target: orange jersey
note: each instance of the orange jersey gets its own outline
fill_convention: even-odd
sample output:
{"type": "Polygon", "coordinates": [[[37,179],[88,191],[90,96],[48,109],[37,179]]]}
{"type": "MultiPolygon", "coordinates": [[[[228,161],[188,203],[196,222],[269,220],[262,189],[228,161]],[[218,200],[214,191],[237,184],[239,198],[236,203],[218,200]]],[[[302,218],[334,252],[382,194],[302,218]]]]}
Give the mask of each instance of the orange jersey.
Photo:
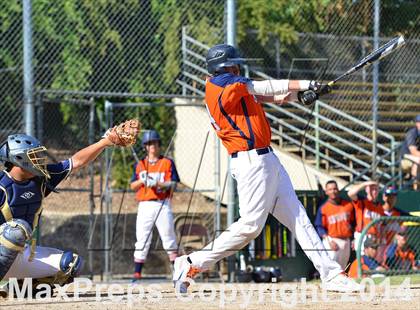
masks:
{"type": "Polygon", "coordinates": [[[248,92],[246,83],[251,80],[246,78],[229,73],[224,73],[211,78],[206,81],[205,102],[212,124],[217,134],[230,155],[236,152],[269,147],[271,139],[271,130],[263,109],[254,96],[248,92]]]}
{"type": "MultiPolygon", "coordinates": [[[[402,222],[394,221],[386,221],[385,223],[384,221],[382,236],[382,240],[388,245],[392,242],[396,233],[400,231],[401,229],[402,222]]],[[[400,216],[407,215],[407,213],[402,212],[394,208],[390,211],[384,211],[384,215],[387,216],[400,216]]]]}
{"type": "Polygon", "coordinates": [[[353,226],[355,220],[354,215],[354,208],[351,202],[346,201],[342,199],[339,205],[334,204],[328,200],[320,208],[322,225],[326,231],[327,235],[331,237],[344,239],[349,238],[353,236],[353,226]]]}
{"type": "Polygon", "coordinates": [[[386,249],[384,253],[384,261],[386,266],[391,268],[408,270],[414,267],[416,267],[415,252],[407,246],[405,249],[399,248],[396,243],[391,243],[386,249]]]}
{"type": "MultiPolygon", "coordinates": [[[[366,256],[368,255],[363,255],[361,258],[362,267],[362,271],[373,270],[381,266],[380,263],[373,258],[366,256]]],[[[354,278],[358,278],[358,263],[356,258],[351,265],[348,274],[349,277],[354,278]]]]}
{"type": "MultiPolygon", "coordinates": [[[[378,218],[384,215],[384,211],[382,205],[379,203],[374,203],[365,199],[359,199],[361,200],[354,201],[354,205],[356,213],[356,231],[361,232],[369,223],[378,218]]],[[[381,224],[379,223],[373,226],[369,229],[367,233],[375,236],[379,238],[380,236],[380,228],[381,224]]]]}
{"type": "MultiPolygon", "coordinates": [[[[134,167],[134,172],[132,177],[131,182],[133,182],[139,179],[139,174],[143,171],[147,171],[147,176],[161,183],[170,181],[179,182],[179,177],[174,163],[171,159],[161,156],[158,161],[152,164],[148,162],[147,158],[145,158],[136,163],[134,167]]],[[[139,201],[163,200],[171,196],[171,191],[155,187],[145,187],[143,183],[136,193],[136,199],[139,201]]]]}

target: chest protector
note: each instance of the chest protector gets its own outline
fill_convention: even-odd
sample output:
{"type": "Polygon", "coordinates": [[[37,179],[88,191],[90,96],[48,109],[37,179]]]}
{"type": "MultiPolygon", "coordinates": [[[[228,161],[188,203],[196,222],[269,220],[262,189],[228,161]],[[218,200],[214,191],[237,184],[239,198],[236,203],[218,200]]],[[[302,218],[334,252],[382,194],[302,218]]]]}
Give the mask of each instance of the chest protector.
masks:
{"type": "Polygon", "coordinates": [[[43,197],[43,193],[45,192],[45,182],[36,178],[20,183],[14,181],[4,172],[0,170],[0,190],[4,192],[5,196],[5,199],[2,205],[0,205],[0,225],[12,219],[20,219],[25,220],[34,230],[38,224],[39,218],[42,210],[41,205],[43,197]]]}

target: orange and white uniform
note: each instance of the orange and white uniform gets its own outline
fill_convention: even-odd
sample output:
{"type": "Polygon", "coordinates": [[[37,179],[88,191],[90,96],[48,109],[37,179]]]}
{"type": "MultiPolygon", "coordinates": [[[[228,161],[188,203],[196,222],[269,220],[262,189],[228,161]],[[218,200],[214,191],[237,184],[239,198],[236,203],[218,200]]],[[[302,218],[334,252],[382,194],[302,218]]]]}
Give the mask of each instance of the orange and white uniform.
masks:
{"type": "MultiPolygon", "coordinates": [[[[146,258],[151,244],[153,228],[155,224],[161,238],[163,247],[167,252],[171,261],[175,260],[177,256],[177,247],[176,237],[174,229],[173,216],[170,203],[172,192],[171,188],[164,189],[155,186],[147,188],[143,183],[136,193],[136,199],[138,202],[138,211],[136,223],[136,237],[137,241],[135,245],[134,262],[143,263],[146,258]]],[[[131,182],[137,181],[142,173],[154,182],[180,182],[174,162],[170,159],[162,156],[156,162],[150,163],[146,157],[134,165],[134,171],[131,182]]]]}
{"type": "Polygon", "coordinates": [[[202,250],[189,255],[193,268],[207,269],[221,259],[235,253],[259,235],[270,213],[290,230],[320,273],[321,279],[328,279],[336,276],[342,269],[339,264],[330,259],[319,237],[309,219],[304,208],[297,197],[287,173],[270,146],[271,134],[270,127],[262,107],[257,98],[267,96],[275,99],[284,97],[289,93],[289,80],[254,81],[229,73],[223,73],[208,79],[206,83],[206,105],[212,125],[231,157],[231,176],[237,180],[240,219],[234,223],[216,239],[202,250]]]}
{"type": "MultiPolygon", "coordinates": [[[[363,230],[369,223],[378,218],[385,215],[384,214],[383,206],[379,203],[375,203],[366,199],[360,199],[353,201],[356,217],[356,227],[354,235],[355,248],[357,251],[359,242],[364,243],[366,236],[375,237],[378,241],[381,238],[383,225],[381,223],[371,226],[368,231],[367,234],[363,240],[360,240],[360,235],[363,230]]],[[[362,244],[361,250],[361,254],[364,254],[364,249],[362,244]]]]}
{"type": "Polygon", "coordinates": [[[355,219],[354,212],[354,208],[351,202],[343,200],[342,199],[338,205],[332,201],[328,200],[319,208],[315,221],[315,225],[319,235],[323,238],[323,242],[325,247],[328,251],[329,256],[335,261],[339,263],[342,268],[345,269],[347,265],[350,256],[351,238],[353,235],[353,230],[355,219]],[[334,241],[338,246],[338,250],[333,251],[330,246],[330,241],[334,241]]]}

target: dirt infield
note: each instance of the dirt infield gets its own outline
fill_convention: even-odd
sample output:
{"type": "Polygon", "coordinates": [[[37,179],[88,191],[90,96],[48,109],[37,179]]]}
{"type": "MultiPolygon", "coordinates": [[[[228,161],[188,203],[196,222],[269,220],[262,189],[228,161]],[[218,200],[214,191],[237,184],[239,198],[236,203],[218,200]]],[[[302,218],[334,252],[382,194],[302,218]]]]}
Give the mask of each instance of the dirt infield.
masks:
{"type": "Polygon", "coordinates": [[[78,284],[80,294],[77,296],[74,285],[67,286],[66,295],[57,296],[50,299],[40,299],[24,300],[8,299],[0,300],[0,308],[5,309],[88,309],[113,310],[129,308],[138,309],[169,309],[173,310],[184,309],[305,309],[402,309],[406,310],[415,309],[420,309],[420,285],[411,285],[405,289],[399,286],[392,285],[388,287],[381,285],[370,286],[364,294],[349,294],[324,292],[319,288],[319,284],[303,283],[243,284],[197,283],[193,286],[188,295],[176,295],[169,280],[145,280],[133,286],[125,281],[114,282],[106,284],[100,283],[93,283],[89,289],[89,282],[82,282],[78,284]]]}

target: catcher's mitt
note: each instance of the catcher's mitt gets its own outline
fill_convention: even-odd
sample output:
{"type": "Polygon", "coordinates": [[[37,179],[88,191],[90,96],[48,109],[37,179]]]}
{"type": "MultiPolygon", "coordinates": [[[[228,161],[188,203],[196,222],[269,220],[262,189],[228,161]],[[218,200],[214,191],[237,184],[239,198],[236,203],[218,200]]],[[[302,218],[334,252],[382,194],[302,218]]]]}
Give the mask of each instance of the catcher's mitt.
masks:
{"type": "Polygon", "coordinates": [[[140,131],[141,123],[136,119],[131,119],[120,124],[112,128],[108,129],[104,136],[106,138],[111,141],[114,145],[127,147],[135,144],[138,135],[140,131]]]}

